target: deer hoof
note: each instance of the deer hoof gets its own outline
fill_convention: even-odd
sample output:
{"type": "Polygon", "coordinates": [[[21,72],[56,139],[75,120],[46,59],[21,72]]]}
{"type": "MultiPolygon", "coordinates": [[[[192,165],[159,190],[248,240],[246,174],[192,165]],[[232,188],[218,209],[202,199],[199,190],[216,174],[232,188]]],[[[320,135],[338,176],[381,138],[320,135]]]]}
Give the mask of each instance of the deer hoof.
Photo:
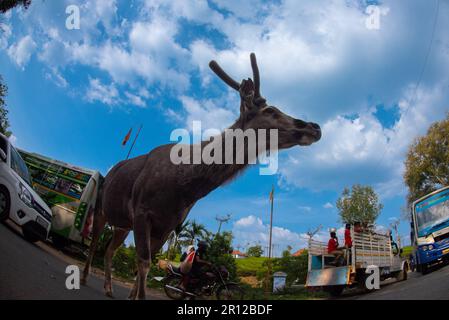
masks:
{"type": "Polygon", "coordinates": [[[114,299],[114,297],[112,291],[106,291],[105,294],[106,296],[112,299],[114,299]]]}

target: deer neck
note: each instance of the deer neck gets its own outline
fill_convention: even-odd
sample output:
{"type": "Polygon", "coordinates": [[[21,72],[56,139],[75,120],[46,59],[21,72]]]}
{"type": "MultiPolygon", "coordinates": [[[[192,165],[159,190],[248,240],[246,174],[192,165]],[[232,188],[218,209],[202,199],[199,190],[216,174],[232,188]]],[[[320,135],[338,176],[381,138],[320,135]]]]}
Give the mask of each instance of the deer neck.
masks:
{"type": "MultiPolygon", "coordinates": [[[[226,139],[228,139],[227,131],[226,130],[219,135],[212,138],[208,141],[201,141],[201,151],[213,146],[210,144],[216,143],[215,146],[220,145],[222,162],[207,164],[203,162],[197,166],[198,173],[202,175],[205,188],[207,193],[230,181],[251,164],[256,162],[258,147],[256,142],[256,154],[249,152],[248,143],[246,139],[244,141],[242,145],[237,149],[238,146],[235,139],[232,144],[232,158],[227,154],[231,151],[228,144],[226,146],[226,139]],[[237,158],[243,156],[243,161],[237,161],[237,158]],[[219,138],[220,143],[217,142],[216,138],[219,138]]],[[[228,128],[228,130],[240,130],[244,131],[244,126],[243,122],[240,118],[233,125],[228,128]]]]}

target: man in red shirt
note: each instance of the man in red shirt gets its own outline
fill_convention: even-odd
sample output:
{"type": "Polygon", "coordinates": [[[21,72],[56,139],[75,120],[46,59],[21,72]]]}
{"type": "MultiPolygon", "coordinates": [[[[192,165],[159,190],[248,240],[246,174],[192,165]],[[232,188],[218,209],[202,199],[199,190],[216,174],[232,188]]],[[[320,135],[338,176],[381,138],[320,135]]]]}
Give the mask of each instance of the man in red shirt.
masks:
{"type": "Polygon", "coordinates": [[[352,247],[352,242],[351,233],[351,229],[350,231],[351,226],[350,224],[346,224],[345,229],[344,238],[345,236],[345,247],[348,249],[352,247]]]}
{"type": "Polygon", "coordinates": [[[338,239],[334,230],[331,230],[330,235],[331,238],[329,239],[328,244],[328,254],[331,254],[335,256],[335,265],[338,266],[339,266],[341,257],[343,256],[344,252],[339,248],[339,244],[338,239]]]}

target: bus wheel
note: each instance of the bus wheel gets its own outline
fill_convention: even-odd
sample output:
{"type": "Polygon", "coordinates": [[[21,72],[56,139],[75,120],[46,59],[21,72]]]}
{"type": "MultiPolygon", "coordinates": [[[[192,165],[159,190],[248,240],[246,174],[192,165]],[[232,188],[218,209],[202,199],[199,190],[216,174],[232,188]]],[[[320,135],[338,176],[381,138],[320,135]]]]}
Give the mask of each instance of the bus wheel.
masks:
{"type": "Polygon", "coordinates": [[[3,186],[0,186],[0,222],[2,222],[6,220],[9,216],[10,206],[10,199],[8,190],[3,186]]]}
{"type": "Polygon", "coordinates": [[[423,264],[422,266],[421,264],[421,271],[422,275],[424,275],[428,274],[429,270],[429,268],[427,264],[423,264]]]}

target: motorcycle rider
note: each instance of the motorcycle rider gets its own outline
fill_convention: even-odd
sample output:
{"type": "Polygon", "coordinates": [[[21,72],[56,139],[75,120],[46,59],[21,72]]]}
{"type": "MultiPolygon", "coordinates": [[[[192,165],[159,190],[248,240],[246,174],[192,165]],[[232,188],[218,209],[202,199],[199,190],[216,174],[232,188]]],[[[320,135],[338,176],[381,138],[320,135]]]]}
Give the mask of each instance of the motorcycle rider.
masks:
{"type": "Polygon", "coordinates": [[[195,279],[201,282],[208,279],[214,278],[214,274],[205,270],[212,268],[212,263],[204,259],[208,248],[207,242],[203,241],[198,241],[197,247],[190,272],[184,276],[181,288],[185,290],[188,288],[189,283],[191,279],[195,279]]]}

